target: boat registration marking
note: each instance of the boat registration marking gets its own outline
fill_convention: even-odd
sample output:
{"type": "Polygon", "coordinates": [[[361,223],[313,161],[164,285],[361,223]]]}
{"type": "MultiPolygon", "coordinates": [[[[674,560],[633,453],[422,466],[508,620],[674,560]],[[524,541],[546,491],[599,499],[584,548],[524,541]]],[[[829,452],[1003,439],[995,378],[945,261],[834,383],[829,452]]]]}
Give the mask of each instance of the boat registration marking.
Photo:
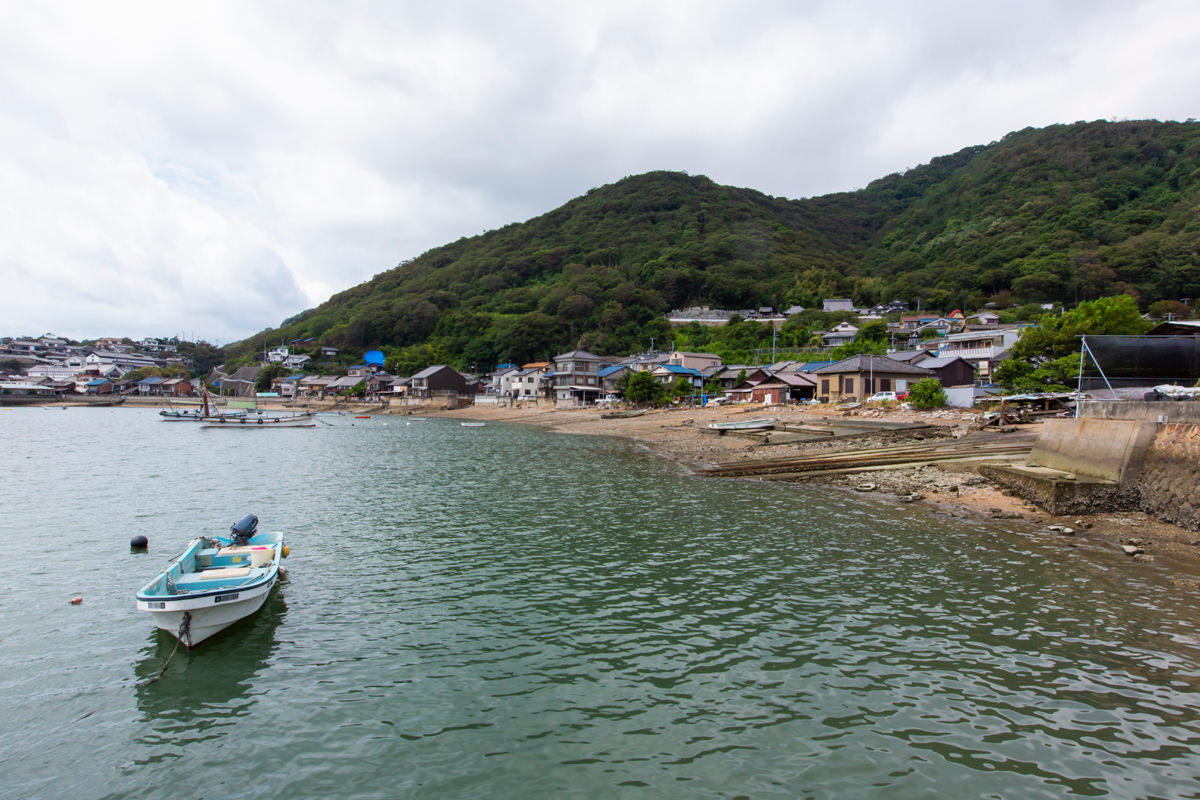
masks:
{"type": "Polygon", "coordinates": [[[165,601],[151,601],[147,603],[148,608],[155,609],[165,609],[166,605],[165,601]]]}
{"type": "Polygon", "coordinates": [[[213,603],[219,603],[237,599],[239,595],[239,592],[223,594],[214,596],[213,603]]]}

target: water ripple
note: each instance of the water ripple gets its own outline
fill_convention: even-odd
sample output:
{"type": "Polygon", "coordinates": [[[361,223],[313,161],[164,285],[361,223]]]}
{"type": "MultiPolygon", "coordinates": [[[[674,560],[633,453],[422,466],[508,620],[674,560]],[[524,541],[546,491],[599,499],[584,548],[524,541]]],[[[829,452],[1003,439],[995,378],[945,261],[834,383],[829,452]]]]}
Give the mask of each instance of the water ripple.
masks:
{"type": "Polygon", "coordinates": [[[1200,664],[1195,593],[1176,586],[1161,569],[1101,553],[1066,552],[1029,531],[943,518],[924,510],[819,489],[694,479],[624,443],[496,425],[472,430],[438,420],[409,426],[364,424],[220,437],[136,411],[75,410],[56,414],[32,409],[0,414],[0,480],[10,499],[0,526],[0,577],[14,590],[0,595],[0,754],[11,797],[155,797],[193,781],[217,796],[305,797],[748,796],[997,797],[1182,796],[1200,793],[1200,664]],[[130,608],[132,591],[197,531],[221,529],[248,510],[290,535],[290,574],[259,615],[176,659],[162,680],[147,686],[172,647],[130,608]],[[88,510],[55,530],[53,549],[42,534],[46,507],[88,510]],[[151,535],[152,554],[135,557],[124,546],[134,531],[151,535]],[[253,755],[252,784],[222,770],[245,754],[253,755]],[[86,596],[80,608],[64,605],[75,592],[86,596]]]}

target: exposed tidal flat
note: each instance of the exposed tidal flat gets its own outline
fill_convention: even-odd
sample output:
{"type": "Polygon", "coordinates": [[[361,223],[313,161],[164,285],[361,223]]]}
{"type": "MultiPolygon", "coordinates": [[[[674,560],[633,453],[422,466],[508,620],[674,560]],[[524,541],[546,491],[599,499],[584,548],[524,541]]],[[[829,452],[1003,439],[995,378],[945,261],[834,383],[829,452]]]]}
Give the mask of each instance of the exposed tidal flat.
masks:
{"type": "Polygon", "coordinates": [[[1135,797],[1200,795],[1200,656],[1198,592],[1159,561],[1132,567],[1120,553],[1064,546],[1012,523],[957,519],[817,487],[700,479],[619,439],[564,436],[516,424],[465,430],[455,421],[334,418],[312,430],[217,432],[159,422],[153,410],[31,408],[0,412],[0,775],[0,796],[15,797],[548,797],[1135,797]],[[195,534],[221,531],[246,512],[259,514],[264,529],[288,531],[289,573],[260,614],[173,660],[162,680],[151,684],[174,642],[133,609],[133,593],[195,534]],[[130,554],[127,541],[137,532],[150,536],[149,554],[130,554]]]}

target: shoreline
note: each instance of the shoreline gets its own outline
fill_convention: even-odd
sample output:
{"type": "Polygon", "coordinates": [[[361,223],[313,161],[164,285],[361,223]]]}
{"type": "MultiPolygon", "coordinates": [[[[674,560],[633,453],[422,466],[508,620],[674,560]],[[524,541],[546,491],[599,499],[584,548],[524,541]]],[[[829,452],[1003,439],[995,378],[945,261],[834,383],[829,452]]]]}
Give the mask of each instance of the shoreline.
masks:
{"type": "MultiPolygon", "coordinates": [[[[466,421],[497,422],[536,426],[564,434],[619,437],[638,443],[654,454],[694,472],[719,465],[824,452],[847,452],[914,439],[944,440],[963,437],[973,430],[977,415],[969,410],[945,409],[929,412],[871,409],[844,412],[829,406],[651,409],[638,418],[600,419],[600,409],[473,405],[458,409],[411,406],[396,408],[341,402],[312,403],[308,411],[337,410],[389,416],[416,415],[466,421]],[[709,422],[748,419],[768,415],[787,423],[810,423],[858,416],[885,422],[923,423],[932,427],[905,435],[902,431],[821,441],[764,444],[738,436],[713,436],[699,433],[709,422]]],[[[1076,542],[1119,552],[1124,544],[1144,548],[1145,552],[1128,558],[1131,564],[1161,560],[1172,563],[1189,576],[1176,579],[1200,587],[1200,533],[1133,511],[1056,516],[992,485],[975,470],[979,463],[996,463],[990,458],[821,475],[797,481],[856,494],[869,494],[887,503],[920,503],[950,517],[1015,522],[1028,532],[1061,540],[1066,547],[1077,547],[1076,542]]],[[[159,398],[135,398],[110,408],[162,408],[170,404],[159,398]]],[[[284,412],[306,410],[279,402],[260,404],[264,409],[284,412]]],[[[59,401],[35,405],[87,407],[94,404],[59,401]]],[[[1020,426],[1026,437],[1034,436],[1039,424],[1020,426]]]]}
{"type": "MultiPolygon", "coordinates": [[[[1133,511],[1122,511],[1056,516],[990,484],[975,468],[980,463],[996,463],[993,459],[982,458],[816,477],[798,482],[830,487],[853,494],[867,494],[887,503],[919,503],[954,518],[1017,522],[1026,532],[1060,540],[1065,547],[1091,546],[1123,554],[1123,544],[1144,548],[1145,553],[1126,557],[1130,564],[1166,562],[1179,574],[1175,579],[1197,587],[1200,574],[1200,533],[1133,511]],[[855,491],[868,484],[874,485],[870,491],[855,491]]],[[[420,412],[438,418],[534,425],[566,434],[613,436],[637,442],[656,454],[691,470],[731,463],[817,452],[854,452],[892,437],[885,435],[842,441],[762,445],[737,437],[703,435],[697,431],[711,422],[770,415],[787,422],[818,421],[823,418],[841,418],[845,413],[826,407],[678,409],[650,410],[642,417],[602,420],[599,410],[470,406],[462,409],[420,412]]],[[[924,438],[959,438],[974,429],[975,412],[945,409],[931,412],[871,410],[862,415],[887,421],[928,423],[934,428],[918,433],[924,438]]],[[[1035,436],[1038,424],[1021,426],[1028,436],[1035,436]]]]}

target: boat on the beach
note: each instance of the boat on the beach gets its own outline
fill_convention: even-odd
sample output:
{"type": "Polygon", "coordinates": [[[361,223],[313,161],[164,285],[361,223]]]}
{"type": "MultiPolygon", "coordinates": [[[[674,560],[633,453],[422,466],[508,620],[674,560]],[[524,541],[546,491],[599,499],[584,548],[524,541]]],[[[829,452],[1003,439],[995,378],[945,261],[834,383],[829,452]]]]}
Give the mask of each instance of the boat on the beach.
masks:
{"type": "Polygon", "coordinates": [[[202,429],[254,429],[277,428],[312,428],[317,426],[311,414],[297,414],[289,416],[259,416],[236,418],[230,418],[224,417],[212,420],[205,420],[202,429]]]}
{"type": "Polygon", "coordinates": [[[708,428],[715,430],[733,430],[737,431],[756,430],[761,430],[773,428],[778,420],[774,418],[759,418],[755,419],[737,421],[717,422],[709,423],[708,428]]]}
{"type": "Polygon", "coordinates": [[[371,415],[355,415],[354,419],[371,419],[371,415]]]}
{"type": "Polygon", "coordinates": [[[646,409],[637,409],[635,410],[611,411],[601,413],[600,419],[618,419],[640,417],[646,413],[646,409]]]}
{"type": "Polygon", "coordinates": [[[187,646],[192,647],[258,610],[279,578],[280,560],[285,551],[283,532],[257,533],[258,517],[249,514],[233,526],[228,537],[204,536],[192,540],[180,555],[136,594],[136,608],[151,614],[156,626],[169,632],[187,646]]]}
{"type": "Polygon", "coordinates": [[[461,427],[470,428],[481,428],[485,426],[485,422],[460,422],[461,427]]]}

